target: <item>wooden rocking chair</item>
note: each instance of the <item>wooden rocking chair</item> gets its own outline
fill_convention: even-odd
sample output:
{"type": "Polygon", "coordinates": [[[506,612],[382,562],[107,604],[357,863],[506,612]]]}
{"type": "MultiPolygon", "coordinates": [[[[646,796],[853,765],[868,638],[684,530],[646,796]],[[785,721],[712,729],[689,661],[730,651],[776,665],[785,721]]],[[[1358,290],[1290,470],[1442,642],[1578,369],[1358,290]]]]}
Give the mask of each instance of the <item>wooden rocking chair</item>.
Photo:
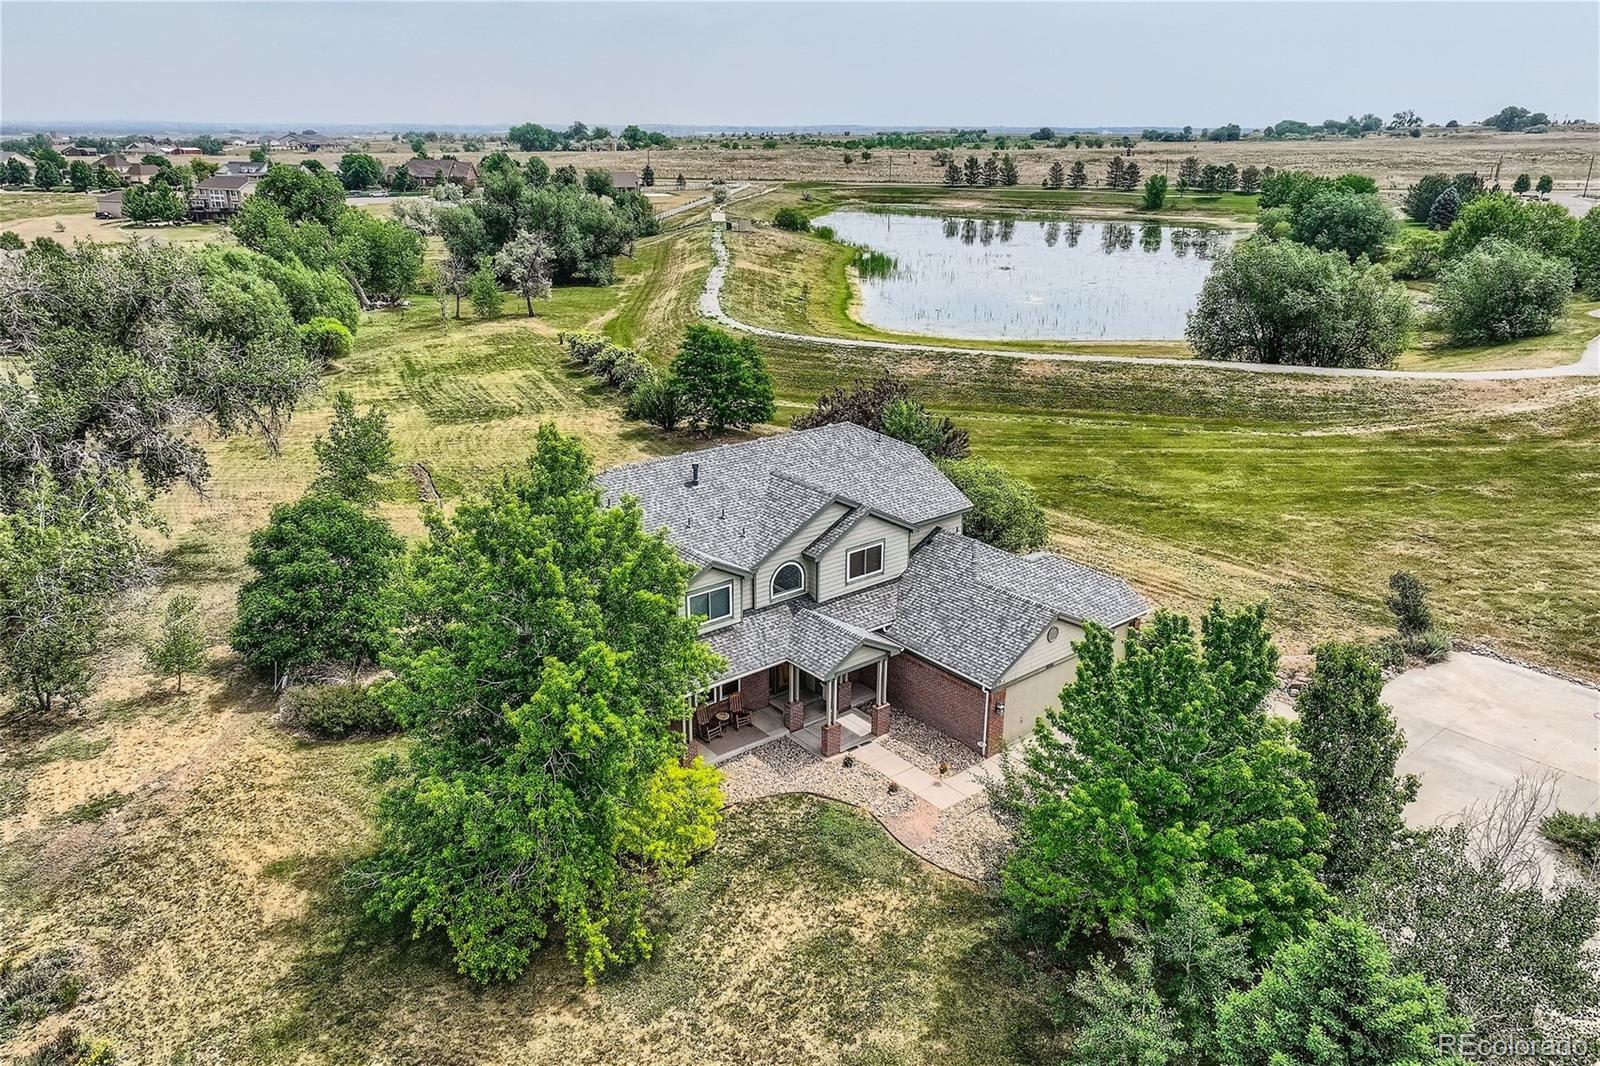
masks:
{"type": "Polygon", "coordinates": [[[741,694],[736,692],[729,697],[729,708],[732,718],[732,726],[736,731],[741,727],[752,724],[752,718],[751,711],[743,706],[741,694]]]}

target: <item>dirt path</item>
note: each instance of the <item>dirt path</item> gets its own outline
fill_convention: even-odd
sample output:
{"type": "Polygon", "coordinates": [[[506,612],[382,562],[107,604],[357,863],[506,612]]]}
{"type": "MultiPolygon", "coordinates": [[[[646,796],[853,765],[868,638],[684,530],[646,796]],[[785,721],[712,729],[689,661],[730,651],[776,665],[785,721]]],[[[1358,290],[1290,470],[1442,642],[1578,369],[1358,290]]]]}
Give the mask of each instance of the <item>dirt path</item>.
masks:
{"type": "MultiPolygon", "coordinates": [[[[1555,367],[1468,371],[1412,371],[1301,366],[1160,357],[1143,357],[1087,353],[1040,353],[925,343],[892,342],[791,333],[743,323],[725,312],[720,301],[729,261],[728,253],[720,230],[713,229],[711,239],[716,260],[699,302],[700,313],[727,326],[751,334],[804,343],[843,347],[998,357],[1030,361],[1163,365],[1253,373],[1331,377],[1393,378],[1431,380],[1510,380],[1600,375],[1600,334],[1590,341],[1578,361],[1555,367]]],[[[1600,319],[1600,310],[1589,314],[1600,319]]]]}

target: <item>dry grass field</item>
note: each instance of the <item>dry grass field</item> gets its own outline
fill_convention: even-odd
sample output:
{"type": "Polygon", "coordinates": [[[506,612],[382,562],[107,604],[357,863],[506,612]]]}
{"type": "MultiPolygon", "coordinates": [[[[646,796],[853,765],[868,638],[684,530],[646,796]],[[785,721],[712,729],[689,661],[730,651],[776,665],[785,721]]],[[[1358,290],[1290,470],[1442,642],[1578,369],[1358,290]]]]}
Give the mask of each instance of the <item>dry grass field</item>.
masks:
{"type": "MultiPolygon", "coordinates": [[[[1359,139],[1338,138],[1295,141],[1242,140],[1237,142],[1138,143],[1131,156],[1146,173],[1174,173],[1181,159],[1194,154],[1204,163],[1289,167],[1323,173],[1361,172],[1375,177],[1385,191],[1396,192],[1426,173],[1473,171],[1489,177],[1499,167],[1507,186],[1517,173],[1551,174],[1561,189],[1581,188],[1592,155],[1600,150],[1600,128],[1556,129],[1546,134],[1511,134],[1477,131],[1431,131],[1419,138],[1378,134],[1359,139]]],[[[779,142],[779,148],[763,149],[759,137],[737,139],[745,147],[725,148],[713,140],[691,141],[667,150],[559,152],[537,153],[551,165],[640,170],[649,159],[660,183],[669,183],[680,172],[690,181],[723,180],[899,183],[938,182],[943,178],[927,151],[875,150],[870,161],[843,162],[845,150],[779,142]]],[[[1084,160],[1093,176],[1100,173],[1114,149],[1021,148],[1014,144],[1022,185],[1039,186],[1052,161],[1084,160]]],[[[390,141],[360,142],[385,164],[401,163],[412,155],[406,144],[390,141]]],[[[461,151],[459,144],[429,144],[429,155],[453,154],[462,159],[477,159],[486,153],[461,151]]],[[[309,156],[335,168],[341,152],[322,152],[309,156]]],[[[300,154],[284,152],[281,157],[299,160],[300,154]]],[[[529,154],[512,150],[513,158],[524,159],[529,154]]]]}

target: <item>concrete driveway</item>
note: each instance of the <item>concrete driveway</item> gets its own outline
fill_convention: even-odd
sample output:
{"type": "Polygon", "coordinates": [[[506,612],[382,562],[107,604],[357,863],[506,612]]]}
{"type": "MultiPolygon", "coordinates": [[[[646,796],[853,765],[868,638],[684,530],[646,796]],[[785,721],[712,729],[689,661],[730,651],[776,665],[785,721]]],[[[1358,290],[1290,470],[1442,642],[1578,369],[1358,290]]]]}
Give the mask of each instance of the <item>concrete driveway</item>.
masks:
{"type": "Polygon", "coordinates": [[[1523,773],[1553,775],[1562,809],[1583,813],[1600,809],[1600,691],[1484,656],[1458,653],[1442,664],[1410,670],[1391,681],[1384,689],[1384,699],[1391,707],[1409,742],[1397,770],[1420,774],[1421,790],[1417,800],[1405,811],[1409,823],[1419,827],[1450,819],[1474,803],[1489,800],[1523,773]]]}

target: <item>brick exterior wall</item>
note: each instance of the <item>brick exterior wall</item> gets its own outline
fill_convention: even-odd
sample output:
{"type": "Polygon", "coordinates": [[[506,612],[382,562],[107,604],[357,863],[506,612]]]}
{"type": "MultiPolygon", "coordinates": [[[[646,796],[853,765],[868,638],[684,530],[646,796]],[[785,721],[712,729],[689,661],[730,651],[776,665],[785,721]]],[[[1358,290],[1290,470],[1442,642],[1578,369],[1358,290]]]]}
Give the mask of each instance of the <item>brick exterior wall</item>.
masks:
{"type": "Polygon", "coordinates": [[[987,710],[989,722],[988,729],[988,742],[986,755],[992,755],[1000,751],[1004,745],[1004,732],[1003,705],[1006,695],[1005,689],[991,691],[987,710]]]}
{"type": "Polygon", "coordinates": [[[976,750],[982,751],[985,712],[989,710],[991,719],[990,754],[996,749],[997,738],[1002,735],[996,725],[1001,717],[985,706],[982,689],[909,652],[902,652],[889,659],[888,695],[890,704],[897,710],[941,731],[976,750]]]}
{"type": "Polygon", "coordinates": [[[770,703],[769,676],[767,669],[740,678],[741,703],[745,709],[753,711],[767,707],[770,703]]]}

